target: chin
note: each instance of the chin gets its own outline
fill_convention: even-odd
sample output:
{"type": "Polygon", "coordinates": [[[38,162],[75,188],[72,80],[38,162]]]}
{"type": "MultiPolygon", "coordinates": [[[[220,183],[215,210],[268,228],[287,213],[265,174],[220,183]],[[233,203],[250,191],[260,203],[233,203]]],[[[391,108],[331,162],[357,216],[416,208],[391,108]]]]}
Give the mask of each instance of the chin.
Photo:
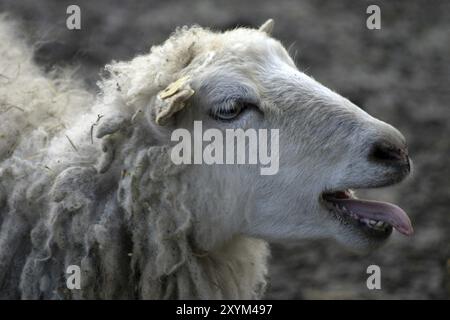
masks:
{"type": "Polygon", "coordinates": [[[334,234],[334,237],[337,242],[348,250],[358,253],[369,253],[378,249],[387,243],[392,233],[393,228],[388,229],[387,231],[382,234],[377,233],[373,233],[364,229],[359,227],[355,227],[345,226],[344,228],[340,228],[338,232],[334,234]]]}
{"type": "MultiPolygon", "coordinates": [[[[335,239],[346,247],[355,251],[364,252],[375,250],[387,242],[393,232],[398,232],[404,236],[411,236],[413,233],[413,228],[410,220],[407,214],[397,205],[385,202],[373,200],[359,199],[353,189],[347,188],[343,188],[338,190],[329,190],[322,192],[319,198],[319,202],[321,209],[331,224],[331,233],[335,239]]],[[[393,181],[383,184],[383,186],[395,184],[399,181],[393,181]]]]}

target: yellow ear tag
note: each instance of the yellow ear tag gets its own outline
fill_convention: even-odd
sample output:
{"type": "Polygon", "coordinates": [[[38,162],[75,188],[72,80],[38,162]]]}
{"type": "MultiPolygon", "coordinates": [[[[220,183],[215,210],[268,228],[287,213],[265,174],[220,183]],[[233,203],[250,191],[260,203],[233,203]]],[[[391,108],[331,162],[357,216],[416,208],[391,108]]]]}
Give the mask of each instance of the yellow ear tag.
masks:
{"type": "Polygon", "coordinates": [[[181,78],[167,86],[164,90],[159,93],[159,98],[162,99],[162,100],[172,96],[185,86],[185,85],[190,79],[189,75],[181,78]]]}

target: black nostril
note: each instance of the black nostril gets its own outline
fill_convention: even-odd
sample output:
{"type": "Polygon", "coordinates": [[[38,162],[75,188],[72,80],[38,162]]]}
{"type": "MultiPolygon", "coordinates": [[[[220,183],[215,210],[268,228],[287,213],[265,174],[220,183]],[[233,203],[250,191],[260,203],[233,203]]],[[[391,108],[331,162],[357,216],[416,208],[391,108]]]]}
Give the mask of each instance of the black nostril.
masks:
{"type": "Polygon", "coordinates": [[[382,163],[389,164],[400,164],[409,166],[409,160],[406,147],[399,147],[384,141],[375,143],[370,154],[371,160],[382,163]]]}

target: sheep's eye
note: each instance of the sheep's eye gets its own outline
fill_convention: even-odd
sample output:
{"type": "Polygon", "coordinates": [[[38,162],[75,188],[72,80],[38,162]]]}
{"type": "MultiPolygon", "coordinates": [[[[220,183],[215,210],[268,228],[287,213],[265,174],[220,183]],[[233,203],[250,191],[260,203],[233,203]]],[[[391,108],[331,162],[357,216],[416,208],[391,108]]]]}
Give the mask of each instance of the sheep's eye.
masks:
{"type": "Polygon", "coordinates": [[[212,117],[217,120],[226,121],[231,121],[238,117],[241,113],[249,107],[249,104],[245,103],[238,102],[234,102],[232,103],[228,103],[221,106],[212,113],[212,117]]]}

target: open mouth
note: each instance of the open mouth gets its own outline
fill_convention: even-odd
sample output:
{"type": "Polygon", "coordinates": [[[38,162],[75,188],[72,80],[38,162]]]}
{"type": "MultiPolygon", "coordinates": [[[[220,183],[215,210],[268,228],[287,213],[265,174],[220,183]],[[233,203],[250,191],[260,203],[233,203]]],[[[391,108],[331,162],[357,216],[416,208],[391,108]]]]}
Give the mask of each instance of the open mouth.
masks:
{"type": "Polygon", "coordinates": [[[343,223],[351,223],[361,228],[371,235],[378,236],[389,236],[393,228],[405,235],[411,235],[413,232],[412,224],[408,216],[402,209],[395,205],[390,203],[370,200],[357,199],[354,194],[350,189],[322,193],[321,197],[325,206],[337,219],[343,223]]]}

